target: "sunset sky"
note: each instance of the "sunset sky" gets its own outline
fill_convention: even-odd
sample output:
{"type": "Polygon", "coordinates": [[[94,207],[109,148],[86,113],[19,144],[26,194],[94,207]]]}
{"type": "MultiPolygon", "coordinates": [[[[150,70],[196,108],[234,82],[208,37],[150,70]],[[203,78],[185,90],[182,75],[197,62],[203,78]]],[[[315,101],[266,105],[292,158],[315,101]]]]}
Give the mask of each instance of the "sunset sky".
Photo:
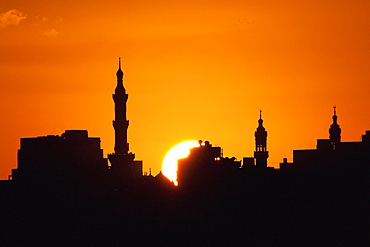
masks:
{"type": "Polygon", "coordinates": [[[114,145],[112,121],[114,117],[112,94],[116,85],[117,58],[122,56],[122,69],[125,73],[124,84],[129,95],[128,108],[130,151],[136,153],[136,158],[144,162],[144,171],[152,170],[154,174],[160,172],[162,160],[169,149],[177,143],[187,140],[206,140],[223,148],[225,156],[241,159],[254,154],[254,132],[258,124],[259,110],[263,110],[264,125],[268,133],[269,166],[277,166],[285,156],[291,162],[293,149],[315,148],[317,138],[328,138],[328,130],[332,121],[333,105],[337,106],[338,122],[342,129],[342,141],[358,141],[366,130],[370,130],[370,0],[254,1],[245,0],[211,1],[167,1],[163,0],[113,1],[50,1],[2,0],[0,6],[0,95],[1,128],[0,179],[6,179],[12,168],[16,168],[20,138],[62,134],[66,129],[88,129],[90,137],[100,137],[105,154],[112,153],[114,145]]]}

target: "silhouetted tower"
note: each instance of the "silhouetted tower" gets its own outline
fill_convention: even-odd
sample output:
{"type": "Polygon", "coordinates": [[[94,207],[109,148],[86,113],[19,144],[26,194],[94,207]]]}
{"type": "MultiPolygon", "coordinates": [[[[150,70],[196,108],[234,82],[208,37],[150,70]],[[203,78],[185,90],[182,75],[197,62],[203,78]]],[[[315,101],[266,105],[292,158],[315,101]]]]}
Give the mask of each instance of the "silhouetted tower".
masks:
{"type": "Polygon", "coordinates": [[[260,119],[258,120],[259,126],[258,126],[256,131],[255,132],[255,137],[256,149],[254,153],[254,156],[256,160],[256,167],[265,168],[267,167],[267,163],[268,153],[266,146],[267,140],[267,132],[263,126],[262,114],[262,110],[260,110],[260,119]]]}
{"type": "Polygon", "coordinates": [[[119,57],[119,67],[117,73],[116,72],[117,78],[117,85],[115,90],[115,94],[113,94],[113,98],[115,105],[115,120],[113,120],[113,125],[115,132],[115,149],[114,147],[115,154],[127,154],[129,150],[129,145],[127,141],[127,130],[130,122],[126,118],[126,105],[128,98],[128,93],[127,95],[123,83],[123,77],[124,73],[121,69],[121,61],[119,57]]]}
{"type": "Polygon", "coordinates": [[[333,123],[330,127],[329,132],[329,138],[334,150],[335,150],[336,144],[339,143],[340,143],[341,135],[341,129],[339,125],[337,124],[337,120],[338,118],[336,114],[336,106],[333,106],[334,112],[333,119],[333,123]]]}
{"type": "Polygon", "coordinates": [[[142,161],[135,161],[135,154],[129,152],[129,145],[127,141],[127,133],[129,122],[126,118],[126,104],[128,99],[128,95],[123,85],[123,76],[124,74],[121,69],[121,60],[119,57],[119,67],[117,73],[117,84],[113,98],[115,105],[115,120],[113,120],[113,125],[115,132],[115,141],[114,154],[109,154],[108,158],[111,164],[110,170],[113,175],[117,181],[125,180],[123,181],[129,181],[130,179],[137,178],[142,176],[142,161]]]}

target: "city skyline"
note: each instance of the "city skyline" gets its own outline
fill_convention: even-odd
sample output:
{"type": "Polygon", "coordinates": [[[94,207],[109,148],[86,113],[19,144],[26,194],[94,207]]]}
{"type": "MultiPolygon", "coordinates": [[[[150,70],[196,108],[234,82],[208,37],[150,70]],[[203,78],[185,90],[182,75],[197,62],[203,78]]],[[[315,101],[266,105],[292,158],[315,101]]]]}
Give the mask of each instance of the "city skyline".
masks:
{"type": "Polygon", "coordinates": [[[0,70],[3,123],[3,136],[0,178],[6,179],[11,169],[17,166],[16,156],[20,138],[62,133],[67,129],[88,129],[91,136],[101,137],[105,157],[114,150],[114,134],[111,124],[114,114],[111,96],[116,82],[115,75],[118,57],[122,56],[122,69],[125,74],[125,86],[130,96],[127,115],[130,121],[129,142],[138,159],[144,161],[144,171],[151,169],[154,175],[161,170],[162,160],[169,149],[181,141],[203,139],[223,147],[225,156],[234,156],[239,160],[246,156],[254,156],[254,132],[257,126],[259,108],[263,110],[264,125],[269,133],[267,145],[269,152],[268,166],[277,167],[285,156],[291,161],[293,150],[315,147],[317,138],[329,138],[328,129],[332,123],[333,105],[337,106],[338,123],[342,127],[342,141],[357,141],[370,122],[368,97],[370,73],[367,68],[369,33],[368,28],[369,18],[366,13],[369,3],[358,1],[349,4],[342,2],[313,3],[309,6],[287,3],[279,7],[268,2],[249,4],[235,1],[225,4],[187,3],[155,4],[108,4],[102,8],[94,1],[87,6],[80,3],[68,3],[57,9],[53,3],[39,2],[31,5],[23,1],[13,1],[0,6],[1,19],[0,32],[6,38],[0,41],[2,57],[0,70]],[[162,15],[167,9],[173,12],[162,15]]]}
{"type": "MultiPolygon", "coordinates": [[[[34,174],[48,172],[42,164],[49,164],[51,168],[56,162],[61,170],[68,162],[65,158],[73,160],[84,160],[96,151],[89,151],[83,149],[91,146],[86,142],[88,135],[88,130],[67,130],[63,135],[50,135],[33,138],[21,138],[21,147],[18,151],[18,167],[30,167],[22,168],[20,174],[18,169],[12,169],[12,174],[8,176],[10,181],[15,177],[22,177],[29,173],[28,168],[34,174]],[[29,145],[28,158],[23,158],[24,148],[29,145]],[[59,152],[63,153],[64,148],[61,144],[65,141],[67,150],[62,156],[59,152]],[[76,158],[74,154],[88,155],[84,158],[76,158]],[[36,141],[32,144],[30,140],[40,140],[41,145],[36,141]],[[33,166],[27,163],[38,160],[33,166]],[[77,140],[76,145],[68,146],[77,140]],[[61,145],[58,149],[56,145],[61,145]]],[[[148,172],[143,172],[143,161],[135,160],[135,154],[129,149],[128,136],[129,121],[127,117],[127,103],[129,96],[125,88],[123,81],[124,74],[121,68],[121,60],[119,56],[118,67],[116,74],[117,82],[112,98],[114,102],[114,118],[112,125],[114,132],[114,153],[108,154],[108,158],[104,158],[103,150],[99,148],[101,141],[99,137],[90,138],[94,143],[98,156],[102,156],[96,161],[91,160],[91,164],[100,163],[101,177],[109,170],[114,181],[127,181],[136,180],[145,177],[153,177],[151,167],[148,172]],[[101,166],[109,161],[110,165],[101,166]]],[[[329,129],[329,138],[317,139],[316,149],[311,148],[303,150],[293,150],[293,162],[288,162],[287,158],[283,157],[283,162],[279,164],[279,169],[324,169],[329,166],[332,170],[336,165],[338,170],[343,168],[348,169],[352,163],[354,169],[357,165],[363,168],[367,158],[364,152],[368,144],[370,131],[366,130],[366,134],[362,136],[363,148],[359,148],[360,142],[341,142],[341,130],[338,120],[336,106],[333,106],[332,124],[329,129]],[[344,156],[338,159],[338,153],[344,156]],[[333,159],[327,158],[333,156],[333,159]]],[[[268,133],[263,125],[262,109],[259,113],[258,126],[255,132],[255,146],[254,157],[245,157],[239,161],[234,157],[230,158],[223,155],[224,150],[220,147],[211,148],[210,141],[186,141],[178,144],[170,150],[170,158],[167,153],[162,168],[158,175],[163,174],[177,186],[178,182],[177,177],[182,175],[180,171],[177,171],[178,163],[189,155],[193,149],[206,146],[206,150],[214,150],[212,161],[218,163],[231,165],[234,169],[238,168],[243,169],[274,170],[274,166],[268,166],[269,153],[267,147],[268,133]]],[[[69,170],[69,174],[75,173],[69,170]]]]}

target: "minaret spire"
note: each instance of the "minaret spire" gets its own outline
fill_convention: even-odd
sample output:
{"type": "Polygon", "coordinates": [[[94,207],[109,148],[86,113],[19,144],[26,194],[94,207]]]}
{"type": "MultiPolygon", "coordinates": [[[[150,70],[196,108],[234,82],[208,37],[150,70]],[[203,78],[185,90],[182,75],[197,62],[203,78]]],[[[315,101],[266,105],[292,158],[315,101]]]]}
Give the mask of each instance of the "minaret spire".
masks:
{"type": "Polygon", "coordinates": [[[332,116],[333,122],[331,126],[330,125],[329,134],[329,138],[333,147],[333,150],[337,149],[336,148],[336,144],[339,143],[340,143],[341,137],[341,129],[337,122],[338,116],[337,118],[336,111],[336,107],[334,104],[333,108],[334,112],[333,118],[332,116]]]}
{"type": "Polygon", "coordinates": [[[128,98],[128,93],[127,95],[123,83],[123,77],[124,73],[121,69],[121,59],[119,56],[119,64],[117,74],[116,72],[117,78],[117,85],[115,90],[115,94],[113,94],[113,98],[115,105],[115,121],[114,119],[113,124],[115,131],[115,154],[127,154],[129,149],[129,145],[127,142],[127,131],[129,124],[129,122],[126,117],[126,105],[128,98]]]}
{"type": "Polygon", "coordinates": [[[119,56],[119,64],[118,68],[119,67],[116,74],[117,78],[117,85],[115,91],[116,95],[117,93],[120,94],[125,94],[125,89],[123,85],[123,78],[124,74],[122,70],[121,69],[121,59],[119,56]]]}
{"type": "Polygon", "coordinates": [[[262,111],[261,109],[260,112],[260,117],[258,121],[258,126],[256,131],[255,132],[255,139],[256,149],[254,153],[254,156],[256,160],[256,166],[259,167],[267,167],[267,160],[268,156],[267,145],[267,132],[263,126],[262,111]]]}
{"type": "Polygon", "coordinates": [[[118,69],[116,73],[117,77],[117,84],[113,95],[115,115],[113,122],[114,131],[115,135],[115,140],[114,153],[107,156],[111,164],[110,169],[114,181],[121,181],[123,180],[127,182],[131,181],[142,176],[142,161],[135,161],[135,154],[129,152],[129,147],[128,138],[127,131],[128,133],[129,121],[126,116],[127,110],[127,105],[128,95],[123,85],[123,78],[124,74],[121,68],[121,58],[119,57],[118,69]]]}

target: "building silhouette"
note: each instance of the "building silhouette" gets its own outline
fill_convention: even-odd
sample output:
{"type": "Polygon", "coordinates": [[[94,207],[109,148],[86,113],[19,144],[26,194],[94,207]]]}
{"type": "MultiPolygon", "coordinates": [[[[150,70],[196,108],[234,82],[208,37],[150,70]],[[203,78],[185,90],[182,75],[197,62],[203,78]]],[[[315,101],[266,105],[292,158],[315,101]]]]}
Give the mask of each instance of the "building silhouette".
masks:
{"type": "Polygon", "coordinates": [[[117,84],[113,98],[115,106],[115,120],[113,120],[113,125],[115,133],[115,142],[114,153],[107,156],[111,165],[108,165],[107,159],[103,158],[103,151],[100,147],[100,138],[89,138],[87,130],[68,130],[60,136],[44,136],[33,138],[21,138],[21,147],[18,153],[18,168],[12,170],[11,179],[17,181],[36,181],[40,180],[71,181],[80,181],[88,179],[96,179],[112,181],[115,187],[123,184],[132,183],[133,180],[142,178],[142,161],[135,160],[135,154],[129,152],[129,144],[127,141],[127,133],[129,122],[126,117],[128,95],[123,85],[123,72],[121,69],[121,62],[119,58],[119,67],[117,73],[117,84]]]}
{"type": "MultiPolygon", "coordinates": [[[[367,131],[362,137],[362,142],[341,142],[333,144],[330,139],[318,139],[316,149],[304,150],[293,150],[293,164],[288,165],[288,168],[317,171],[321,170],[332,171],[338,170],[347,171],[357,171],[369,169],[370,159],[369,155],[370,153],[370,131],[367,131]]],[[[286,168],[283,164],[282,169],[286,168]]]]}
{"type": "Polygon", "coordinates": [[[22,138],[18,155],[18,168],[12,170],[12,180],[17,181],[44,181],[46,180],[58,182],[65,182],[83,180],[89,177],[102,177],[107,171],[107,159],[103,158],[103,151],[100,147],[100,138],[96,138],[88,137],[88,132],[85,130],[68,130],[60,136],[54,135],[44,136],[33,138],[22,138]]]}
{"type": "Polygon", "coordinates": [[[178,188],[160,172],[157,176],[142,174],[142,161],[136,161],[134,154],[130,152],[127,136],[129,122],[126,116],[128,95],[123,85],[123,76],[120,59],[117,74],[117,84],[113,97],[115,108],[115,117],[113,123],[115,134],[114,153],[104,159],[99,138],[89,137],[87,130],[67,130],[60,136],[51,135],[32,138],[22,138],[18,156],[18,166],[7,181],[0,181],[0,223],[3,246],[209,246],[367,246],[369,242],[370,219],[368,206],[370,161],[370,130],[366,131],[359,142],[341,142],[341,130],[337,120],[336,107],[334,107],[333,123],[329,130],[329,139],[319,139],[315,150],[293,150],[293,162],[289,164],[285,157],[279,169],[268,169],[267,132],[263,125],[262,110],[255,133],[255,156],[243,158],[243,164],[235,158],[223,157],[221,147],[212,146],[209,141],[199,141],[199,146],[191,149],[189,156],[178,161],[178,188]]]}
{"type": "Polygon", "coordinates": [[[261,168],[266,168],[267,166],[268,151],[267,150],[267,132],[263,126],[262,111],[261,109],[260,111],[260,119],[258,120],[258,124],[259,124],[256,131],[255,132],[255,139],[256,149],[254,153],[254,156],[256,160],[256,167],[261,168]]]}
{"type": "Polygon", "coordinates": [[[260,169],[271,168],[273,169],[273,167],[267,167],[267,159],[269,155],[268,156],[267,145],[267,132],[264,127],[263,124],[262,114],[262,110],[260,110],[260,117],[258,121],[258,126],[254,134],[255,138],[255,148],[254,157],[244,157],[243,160],[243,164],[242,168],[245,169],[252,169],[256,168],[260,169]]]}
{"type": "Polygon", "coordinates": [[[333,107],[334,111],[334,114],[332,118],[333,118],[333,123],[330,127],[329,132],[329,138],[334,151],[336,149],[336,145],[341,142],[341,131],[340,127],[337,122],[338,116],[337,118],[336,111],[336,106],[333,107]]]}
{"type": "Polygon", "coordinates": [[[118,70],[116,74],[117,78],[117,84],[113,98],[115,106],[115,120],[113,120],[113,125],[115,133],[115,142],[114,153],[107,156],[111,164],[110,169],[110,173],[114,176],[119,180],[123,178],[126,180],[138,178],[142,177],[142,161],[135,161],[135,154],[129,152],[129,144],[127,140],[127,132],[129,125],[129,121],[126,116],[127,107],[126,106],[128,98],[128,93],[127,95],[123,83],[123,78],[124,74],[121,68],[121,61],[119,57],[119,66],[118,70]]]}
{"type": "Polygon", "coordinates": [[[225,178],[232,177],[232,173],[236,172],[240,167],[242,162],[237,161],[233,158],[222,157],[221,147],[213,147],[207,140],[203,143],[200,139],[199,143],[199,147],[192,148],[188,157],[178,160],[178,174],[177,178],[179,187],[195,190],[201,189],[218,183],[225,178]]]}
{"type": "Polygon", "coordinates": [[[369,169],[370,159],[370,131],[367,131],[362,137],[362,142],[341,142],[341,129],[337,122],[336,107],[334,106],[333,124],[329,127],[329,139],[317,139],[316,149],[298,150],[293,150],[293,163],[288,163],[286,158],[280,165],[280,169],[285,170],[293,170],[320,171],[336,171],[340,170],[344,172],[349,171],[361,171],[369,169]]]}

